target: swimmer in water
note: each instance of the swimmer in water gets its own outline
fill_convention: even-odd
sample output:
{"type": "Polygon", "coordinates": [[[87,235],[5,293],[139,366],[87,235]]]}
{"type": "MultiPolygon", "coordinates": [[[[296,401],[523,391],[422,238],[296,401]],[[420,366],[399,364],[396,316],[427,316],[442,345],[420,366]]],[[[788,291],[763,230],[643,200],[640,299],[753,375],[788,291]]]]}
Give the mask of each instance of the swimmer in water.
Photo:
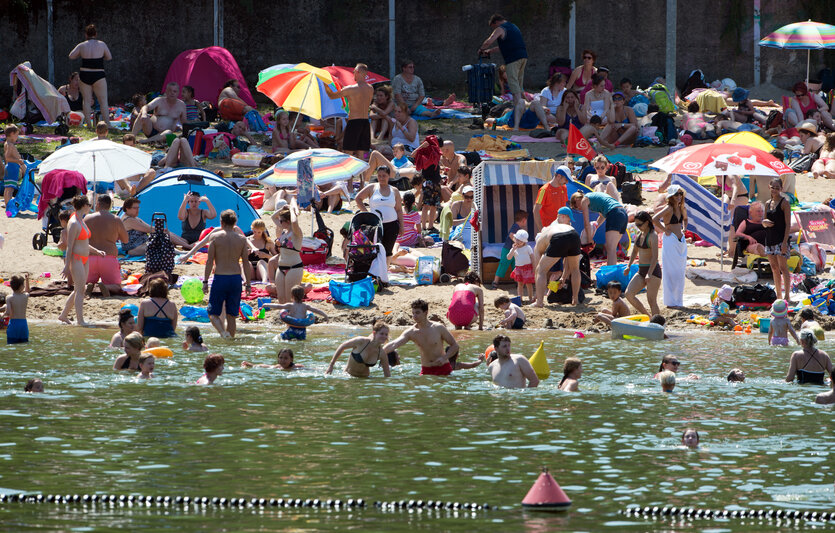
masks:
{"type": "Polygon", "coordinates": [[[496,359],[491,362],[488,367],[494,384],[506,388],[532,388],[537,387],[540,381],[529,361],[524,356],[510,353],[511,345],[511,339],[504,335],[498,335],[493,340],[494,350],[491,355],[495,355],[496,359]]]}
{"type": "Polygon", "coordinates": [[[664,371],[657,375],[661,385],[663,393],[673,393],[675,388],[676,382],[676,376],[675,372],[669,371],[664,371]]]}
{"type": "MultiPolygon", "coordinates": [[[[658,372],[654,375],[654,379],[659,379],[661,373],[665,371],[670,371],[677,374],[680,368],[681,363],[678,358],[678,357],[672,354],[667,354],[662,359],[658,372]]],[[[687,380],[687,381],[700,379],[698,375],[694,374],[690,374],[685,378],[681,378],[682,381],[687,380]]]]}
{"type": "Polygon", "coordinates": [[[683,433],[681,438],[681,442],[683,446],[694,449],[699,448],[700,438],[698,431],[692,428],[687,428],[683,433]]]}
{"type": "Polygon", "coordinates": [[[225,362],[225,360],[223,356],[219,354],[211,354],[206,356],[203,365],[205,373],[197,380],[196,385],[208,385],[213,384],[216,379],[223,373],[225,362]]]}
{"type": "Polygon", "coordinates": [[[208,347],[203,343],[203,339],[199,329],[197,326],[188,326],[185,331],[185,339],[183,343],[183,349],[190,352],[203,352],[208,351],[208,347]]]}
{"type": "Polygon", "coordinates": [[[146,340],[145,347],[146,349],[159,347],[161,346],[161,342],[159,338],[155,337],[148,337],[147,342],[146,340]]]}
{"type": "Polygon", "coordinates": [[[29,380],[26,384],[24,388],[24,392],[29,393],[44,393],[44,386],[42,380],[37,378],[34,378],[29,380]]]}
{"type": "Polygon", "coordinates": [[[124,348],[124,340],[126,336],[135,331],[135,317],[130,309],[122,308],[119,313],[118,320],[119,332],[115,333],[112,338],[109,347],[112,348],[124,348]]]}
{"type": "Polygon", "coordinates": [[[739,382],[745,382],[745,374],[741,369],[735,368],[730,371],[730,372],[727,378],[728,383],[739,382]]]}
{"type": "Polygon", "coordinates": [[[572,358],[567,358],[564,364],[563,377],[559,385],[559,390],[570,392],[574,392],[578,391],[578,381],[582,375],[582,364],[580,359],[571,357],[572,358]]]}
{"type": "Polygon", "coordinates": [[[150,379],[154,377],[153,371],[155,366],[155,359],[153,355],[149,353],[142,353],[139,357],[139,366],[140,374],[136,377],[139,379],[150,379]]]}
{"type": "Polygon", "coordinates": [[[124,342],[124,353],[116,359],[113,366],[113,370],[139,370],[139,361],[140,355],[145,346],[142,335],[138,332],[132,332],[125,337],[124,342]]]}
{"type": "Polygon", "coordinates": [[[244,360],[241,364],[241,368],[260,368],[279,369],[283,371],[293,371],[305,368],[301,365],[294,364],[294,352],[289,348],[282,348],[277,355],[277,364],[272,365],[266,364],[254,364],[244,360]]]}
{"type": "Polygon", "coordinates": [[[339,345],[333,356],[325,374],[331,374],[338,359],[343,352],[350,348],[350,356],[347,361],[344,371],[354,377],[369,377],[371,368],[379,363],[386,378],[391,376],[388,356],[384,348],[389,338],[389,327],[381,321],[377,321],[372,328],[372,334],[365,337],[355,337],[339,345]]]}

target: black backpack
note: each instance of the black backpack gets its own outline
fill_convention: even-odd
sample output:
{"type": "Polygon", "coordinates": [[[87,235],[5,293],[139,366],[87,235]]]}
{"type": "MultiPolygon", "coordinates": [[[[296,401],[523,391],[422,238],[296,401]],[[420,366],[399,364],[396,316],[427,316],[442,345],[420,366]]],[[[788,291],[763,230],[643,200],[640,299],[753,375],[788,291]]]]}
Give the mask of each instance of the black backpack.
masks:
{"type": "Polygon", "coordinates": [[[616,181],[616,188],[620,189],[622,184],[626,181],[632,181],[632,174],[628,172],[624,164],[619,162],[610,164],[607,175],[614,177],[616,181]]]}
{"type": "MultiPolygon", "coordinates": [[[[555,292],[550,290],[546,298],[548,303],[552,303],[566,305],[570,305],[572,293],[571,288],[571,281],[570,277],[565,283],[561,283],[559,289],[555,292]]],[[[582,304],[586,300],[585,293],[582,287],[581,287],[578,293],[578,304],[582,304]]]]}
{"type": "Polygon", "coordinates": [[[733,302],[734,306],[749,303],[773,303],[777,298],[776,291],[772,288],[762,284],[757,284],[753,286],[749,285],[741,285],[734,288],[733,295],[733,302]]]}
{"type": "Polygon", "coordinates": [[[636,181],[627,181],[622,184],[621,191],[621,199],[624,204],[630,204],[639,206],[643,204],[642,191],[642,183],[639,177],[636,181]]]}
{"type": "Polygon", "coordinates": [[[663,142],[667,143],[671,140],[678,140],[678,135],[674,120],[670,115],[659,111],[653,117],[651,121],[651,125],[657,127],[657,132],[661,133],[663,137],[663,142]]]}
{"type": "Polygon", "coordinates": [[[175,253],[174,246],[171,242],[167,229],[166,216],[164,213],[153,213],[152,220],[155,231],[150,235],[147,246],[146,255],[146,274],[163,271],[170,275],[173,271],[175,253]]]}

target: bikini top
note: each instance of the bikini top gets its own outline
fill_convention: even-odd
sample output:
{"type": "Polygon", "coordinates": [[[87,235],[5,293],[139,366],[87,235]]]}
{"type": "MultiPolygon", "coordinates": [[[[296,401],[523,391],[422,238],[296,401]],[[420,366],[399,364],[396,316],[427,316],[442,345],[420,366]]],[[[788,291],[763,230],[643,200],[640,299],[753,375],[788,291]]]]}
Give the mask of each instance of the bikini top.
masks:
{"type": "Polygon", "coordinates": [[[370,343],[372,341],[368,341],[368,343],[361,349],[359,353],[352,351],[350,356],[358,363],[363,364],[369,368],[376,366],[379,361],[376,361],[372,364],[366,363],[361,354],[370,343]]]}
{"type": "Polygon", "coordinates": [[[129,356],[128,356],[121,366],[121,369],[124,370],[126,369],[130,370],[131,357],[129,356]]]}
{"type": "Polygon", "coordinates": [[[83,241],[87,240],[91,237],[91,233],[87,227],[82,220],[78,219],[74,214],[72,218],[76,220],[81,226],[81,230],[78,235],[76,240],[83,241]]]}
{"type": "Polygon", "coordinates": [[[279,248],[283,248],[299,252],[301,251],[293,246],[292,235],[286,232],[283,232],[276,241],[279,248]]]}
{"type": "Polygon", "coordinates": [[[640,238],[635,240],[635,246],[639,248],[646,249],[650,249],[650,247],[648,243],[650,236],[648,232],[643,240],[643,244],[641,244],[641,242],[640,238]]]}
{"type": "Polygon", "coordinates": [[[675,214],[675,212],[673,212],[668,223],[668,225],[675,225],[680,224],[683,220],[683,215],[680,216],[675,214]]]}

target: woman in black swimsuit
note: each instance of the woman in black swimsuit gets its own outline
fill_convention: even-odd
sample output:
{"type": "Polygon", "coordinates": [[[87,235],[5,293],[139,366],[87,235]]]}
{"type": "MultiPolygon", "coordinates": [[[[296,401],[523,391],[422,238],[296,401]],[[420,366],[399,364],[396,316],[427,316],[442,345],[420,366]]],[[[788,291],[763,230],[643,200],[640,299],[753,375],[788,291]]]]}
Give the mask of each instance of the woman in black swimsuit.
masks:
{"type": "Polygon", "coordinates": [[[251,225],[252,235],[247,238],[251,249],[248,258],[253,271],[251,279],[255,280],[268,281],[269,277],[268,272],[268,262],[276,253],[275,247],[267,232],[266,225],[262,219],[256,219],[251,225]]]}
{"type": "Polygon", "coordinates": [[[816,348],[817,338],[811,329],[803,329],[800,333],[800,342],[802,349],[792,353],[789,370],[785,380],[791,383],[797,375],[798,384],[811,384],[824,385],[825,373],[833,373],[832,361],[827,353],[816,348]]]}
{"type": "Polygon", "coordinates": [[[83,111],[83,98],[80,89],[80,78],[78,72],[72,72],[69,78],[68,84],[59,87],[58,91],[65,97],[69,104],[71,111],[83,111]]]}
{"type": "Polygon", "coordinates": [[[774,178],[770,184],[771,198],[766,205],[766,217],[763,221],[763,225],[766,229],[765,244],[765,252],[772,270],[776,294],[780,298],[782,288],[785,300],[789,303],[791,285],[790,274],[787,261],[790,256],[788,243],[789,237],[791,211],[789,202],[782,194],[782,182],[781,178],[774,178]]]}
{"type": "Polygon", "coordinates": [[[350,348],[351,352],[344,371],[354,377],[370,377],[370,368],[375,366],[379,363],[383,370],[385,377],[390,377],[389,359],[382,349],[389,339],[389,327],[381,321],[377,321],[372,328],[372,335],[365,337],[356,337],[341,344],[337,349],[325,373],[332,374],[336,362],[343,351],[350,348]]]}
{"type": "Polygon", "coordinates": [[[178,217],[182,222],[182,230],[181,234],[182,238],[190,244],[197,242],[200,238],[203,231],[206,227],[206,220],[210,220],[216,218],[217,214],[216,210],[209,199],[195,191],[190,191],[185,194],[178,212],[178,217]],[[200,209],[201,202],[205,202],[207,209],[200,209]]]}
{"type": "Polygon", "coordinates": [[[109,125],[109,111],[107,93],[107,82],[105,77],[104,60],[111,61],[112,57],[108,47],[104,42],[96,39],[97,31],[94,25],[90,24],[85,29],[86,40],[75,47],[69,54],[69,59],[82,58],[81,66],[79,70],[80,82],[80,89],[83,100],[83,110],[85,118],[85,122],[89,124],[91,128],[95,127],[96,122],[92,115],[93,93],[98,101],[101,113],[100,119],[109,125]]]}
{"type": "Polygon", "coordinates": [[[144,340],[141,333],[137,332],[132,332],[125,337],[124,342],[124,353],[116,359],[113,366],[113,370],[130,370],[139,371],[139,359],[141,352],[145,345],[144,340]]]}
{"type": "Polygon", "coordinates": [[[273,214],[272,219],[276,226],[277,235],[275,244],[278,254],[271,259],[268,264],[268,278],[275,284],[268,286],[268,290],[274,289],[278,303],[287,303],[291,301],[290,294],[293,287],[301,284],[304,271],[300,253],[302,248],[303,234],[298,222],[298,216],[299,210],[294,197],[288,206],[273,214]]]}

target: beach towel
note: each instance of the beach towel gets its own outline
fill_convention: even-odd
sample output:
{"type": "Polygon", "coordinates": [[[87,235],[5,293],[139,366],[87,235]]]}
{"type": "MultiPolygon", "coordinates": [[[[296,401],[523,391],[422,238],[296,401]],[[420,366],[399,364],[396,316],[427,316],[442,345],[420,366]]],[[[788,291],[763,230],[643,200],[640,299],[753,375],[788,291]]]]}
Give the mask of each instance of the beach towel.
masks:
{"type": "Polygon", "coordinates": [[[502,151],[515,150],[522,147],[500,136],[483,134],[480,135],[474,135],[469,142],[466,151],[502,151]]]}
{"type": "Polygon", "coordinates": [[[551,137],[535,138],[528,135],[515,135],[510,137],[510,141],[518,143],[528,142],[529,143],[555,143],[559,142],[557,138],[552,136],[551,137]]]}
{"type": "Polygon", "coordinates": [[[609,154],[607,157],[611,163],[621,163],[626,167],[626,171],[634,174],[649,171],[650,169],[648,164],[652,161],[648,159],[642,159],[632,156],[624,154],[609,154]]]}
{"type": "Polygon", "coordinates": [[[331,292],[328,286],[324,286],[322,287],[316,287],[306,293],[305,300],[308,301],[325,301],[332,300],[331,292]]]}
{"type": "Polygon", "coordinates": [[[417,121],[422,121],[436,119],[465,119],[480,118],[482,115],[476,115],[463,111],[455,109],[442,109],[440,115],[435,117],[411,115],[417,121]]]}
{"type": "Polygon", "coordinates": [[[482,159],[503,160],[507,161],[512,160],[523,160],[530,159],[530,152],[526,149],[516,149],[518,150],[502,151],[478,151],[479,155],[482,159]]]}
{"type": "Polygon", "coordinates": [[[687,245],[684,235],[679,241],[674,234],[664,236],[661,251],[661,257],[663,273],[662,282],[664,305],[668,307],[679,307],[683,305],[684,283],[687,265],[687,245]]]}
{"type": "Polygon", "coordinates": [[[712,281],[720,281],[724,283],[737,283],[751,284],[756,283],[758,277],[756,272],[743,267],[739,267],[731,271],[720,271],[703,268],[698,268],[688,267],[686,271],[686,277],[690,279],[704,279],[712,281]]]}
{"type": "Polygon", "coordinates": [[[719,113],[723,111],[727,106],[725,98],[723,94],[712,89],[700,91],[695,100],[698,103],[700,112],[719,113]]]}
{"type": "Polygon", "coordinates": [[[552,160],[545,161],[524,161],[519,164],[519,173],[523,175],[540,179],[546,181],[550,180],[553,176],[553,172],[556,162],[552,160]]]}

